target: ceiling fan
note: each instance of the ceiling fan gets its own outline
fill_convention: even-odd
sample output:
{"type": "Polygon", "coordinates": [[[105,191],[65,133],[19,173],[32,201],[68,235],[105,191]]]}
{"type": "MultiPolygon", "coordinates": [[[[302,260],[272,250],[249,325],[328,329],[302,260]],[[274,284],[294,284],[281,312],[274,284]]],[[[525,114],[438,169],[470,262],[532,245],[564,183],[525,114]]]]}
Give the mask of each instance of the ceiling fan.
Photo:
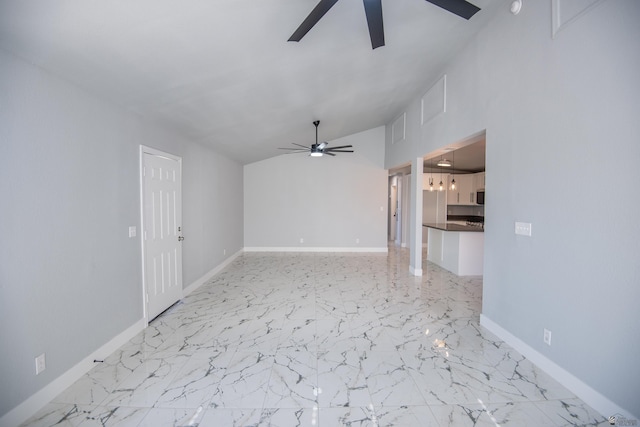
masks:
{"type": "Polygon", "coordinates": [[[316,129],[316,142],[309,147],[302,145],[294,143],[292,144],[301,148],[278,148],[284,150],[289,150],[290,153],[296,153],[309,152],[311,157],[320,157],[326,154],[326,155],[335,156],[334,152],[335,153],[353,153],[353,150],[345,150],[352,147],[352,145],[336,146],[338,147],[328,148],[328,143],[326,142],[318,143],[318,128],[320,121],[314,121],[313,123],[316,129]]]}
{"type": "MultiPolygon", "coordinates": [[[[382,7],[381,0],[363,0],[372,45],[372,49],[385,45],[383,25],[382,7]]],[[[305,19],[288,40],[289,41],[300,41],[327,12],[338,0],[321,0],[305,19]]],[[[425,0],[448,11],[463,18],[468,20],[481,9],[465,0],[425,0]]]]}

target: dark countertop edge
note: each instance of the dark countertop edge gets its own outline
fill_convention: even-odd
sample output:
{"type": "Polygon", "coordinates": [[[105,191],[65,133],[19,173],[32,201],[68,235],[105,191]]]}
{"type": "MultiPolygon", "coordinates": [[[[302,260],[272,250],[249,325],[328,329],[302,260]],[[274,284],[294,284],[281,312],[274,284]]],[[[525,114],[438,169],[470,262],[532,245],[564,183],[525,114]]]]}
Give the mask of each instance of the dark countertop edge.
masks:
{"type": "Polygon", "coordinates": [[[484,229],[481,227],[462,225],[457,224],[435,223],[428,223],[423,225],[423,227],[431,228],[449,232],[484,232],[484,229]]]}

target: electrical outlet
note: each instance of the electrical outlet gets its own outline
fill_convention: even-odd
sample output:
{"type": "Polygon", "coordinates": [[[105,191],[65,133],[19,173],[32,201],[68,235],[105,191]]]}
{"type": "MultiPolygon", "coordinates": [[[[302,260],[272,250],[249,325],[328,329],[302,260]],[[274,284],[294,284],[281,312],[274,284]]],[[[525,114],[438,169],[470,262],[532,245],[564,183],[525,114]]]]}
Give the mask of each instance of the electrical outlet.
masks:
{"type": "Polygon", "coordinates": [[[35,358],[36,375],[40,374],[42,372],[46,369],[46,364],[45,353],[43,353],[35,358]]]}
{"type": "Polygon", "coordinates": [[[544,343],[550,346],[551,344],[551,336],[552,332],[549,330],[545,328],[544,331],[543,337],[544,343]]]}

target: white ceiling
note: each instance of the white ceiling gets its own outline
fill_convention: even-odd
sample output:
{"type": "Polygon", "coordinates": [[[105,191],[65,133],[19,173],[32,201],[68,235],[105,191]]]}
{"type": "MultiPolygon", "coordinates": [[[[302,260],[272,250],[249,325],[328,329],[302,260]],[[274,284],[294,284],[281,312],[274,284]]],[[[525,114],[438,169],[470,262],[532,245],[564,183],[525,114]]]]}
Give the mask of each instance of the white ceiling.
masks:
{"type": "Polygon", "coordinates": [[[320,119],[319,136],[320,140],[331,140],[389,123],[413,99],[420,95],[438,77],[447,61],[485,25],[500,5],[508,7],[505,0],[470,0],[483,10],[467,21],[423,0],[396,0],[383,2],[386,45],[372,51],[362,0],[340,0],[299,43],[286,41],[316,4],[318,0],[59,0],[0,0],[0,46],[9,51],[95,94],[215,149],[244,164],[283,154],[278,148],[296,143],[310,145],[315,139],[313,120],[320,119]]]}

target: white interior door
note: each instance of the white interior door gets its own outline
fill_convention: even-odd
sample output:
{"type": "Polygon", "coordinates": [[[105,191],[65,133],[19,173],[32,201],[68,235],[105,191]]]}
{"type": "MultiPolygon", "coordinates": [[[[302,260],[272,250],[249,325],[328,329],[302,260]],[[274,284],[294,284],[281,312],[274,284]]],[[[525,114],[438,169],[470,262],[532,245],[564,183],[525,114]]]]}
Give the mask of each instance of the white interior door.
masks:
{"type": "Polygon", "coordinates": [[[143,244],[143,283],[146,320],[151,320],[182,298],[182,230],[181,169],[181,158],[142,146],[141,151],[142,212],[143,244]]]}

